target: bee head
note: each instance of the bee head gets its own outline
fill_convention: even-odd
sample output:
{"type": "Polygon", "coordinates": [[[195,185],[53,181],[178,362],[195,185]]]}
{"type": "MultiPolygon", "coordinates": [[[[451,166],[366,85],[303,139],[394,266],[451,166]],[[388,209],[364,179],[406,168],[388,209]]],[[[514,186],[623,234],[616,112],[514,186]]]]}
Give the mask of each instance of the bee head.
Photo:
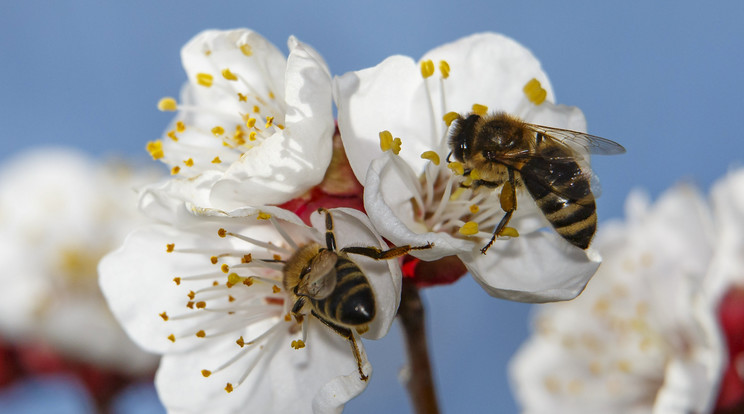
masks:
{"type": "Polygon", "coordinates": [[[459,162],[463,162],[470,157],[470,150],[471,150],[474,137],[474,132],[475,124],[481,119],[480,115],[472,114],[465,118],[459,118],[454,120],[450,126],[450,133],[448,143],[451,151],[447,158],[448,163],[450,160],[450,156],[454,156],[455,160],[459,162]]]}

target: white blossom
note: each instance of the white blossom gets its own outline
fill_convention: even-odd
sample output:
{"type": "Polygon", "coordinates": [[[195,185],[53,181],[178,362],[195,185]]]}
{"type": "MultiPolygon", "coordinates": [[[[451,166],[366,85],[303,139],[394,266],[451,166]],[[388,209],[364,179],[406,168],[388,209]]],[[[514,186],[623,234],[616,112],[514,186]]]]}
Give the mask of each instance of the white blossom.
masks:
{"type": "Polygon", "coordinates": [[[365,208],[377,230],[392,243],[418,245],[433,241],[434,248],[411,253],[425,261],[456,255],[489,294],[514,300],[536,302],[571,299],[581,291],[598,266],[600,258],[593,250],[584,251],[569,244],[553,231],[542,231],[549,224],[528,194],[518,194],[518,207],[509,225],[517,229],[520,237],[497,241],[484,256],[479,250],[490,240],[492,230],[504,215],[499,199],[499,191],[474,191],[460,187],[463,166],[446,162],[449,153],[445,115],[451,112],[463,114],[473,111],[507,112],[528,122],[581,131],[586,129],[583,113],[576,108],[553,104],[554,97],[550,84],[539,63],[529,51],[511,39],[490,32],[470,36],[434,49],[423,56],[419,63],[406,56],[392,56],[375,67],[349,73],[335,79],[334,85],[339,127],[349,160],[358,179],[364,183],[365,208]]]}

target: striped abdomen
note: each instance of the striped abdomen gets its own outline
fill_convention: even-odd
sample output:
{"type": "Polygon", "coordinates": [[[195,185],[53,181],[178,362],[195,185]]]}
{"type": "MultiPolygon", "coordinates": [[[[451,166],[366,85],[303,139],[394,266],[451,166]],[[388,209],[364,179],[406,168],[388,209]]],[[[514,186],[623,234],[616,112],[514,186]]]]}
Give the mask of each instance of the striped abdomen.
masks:
{"type": "Polygon", "coordinates": [[[521,175],[525,186],[543,213],[559,235],[574,245],[583,249],[588,247],[596,230],[597,221],[595,200],[590,187],[590,182],[577,163],[565,157],[564,151],[560,148],[547,148],[541,152],[542,157],[536,157],[529,160],[520,170],[521,175]]]}
{"type": "Polygon", "coordinates": [[[337,324],[348,327],[363,326],[369,324],[375,316],[375,303],[372,288],[366,277],[355,263],[347,258],[339,256],[335,266],[336,276],[336,287],[328,297],[318,300],[309,298],[316,312],[330,321],[337,324]]]}

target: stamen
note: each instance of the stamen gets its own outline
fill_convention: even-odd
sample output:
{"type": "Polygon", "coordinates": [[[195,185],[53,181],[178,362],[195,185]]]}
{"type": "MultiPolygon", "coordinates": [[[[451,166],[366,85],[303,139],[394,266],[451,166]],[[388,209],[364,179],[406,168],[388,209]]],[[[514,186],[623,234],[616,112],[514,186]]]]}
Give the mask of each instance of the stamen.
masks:
{"type": "Polygon", "coordinates": [[[223,69],[221,73],[223,77],[227,80],[232,81],[236,81],[238,80],[237,76],[233,73],[227,68],[225,69],[223,69]]]}
{"type": "Polygon", "coordinates": [[[449,77],[450,69],[450,67],[447,61],[443,60],[442,59],[439,63],[439,68],[442,75],[442,78],[445,79],[449,77]]]}
{"type": "Polygon", "coordinates": [[[211,74],[203,73],[199,73],[196,75],[196,79],[198,84],[208,88],[212,86],[213,82],[213,77],[211,74]]]}
{"type": "Polygon", "coordinates": [[[477,223],[472,221],[468,221],[459,229],[459,233],[467,236],[470,235],[474,235],[478,233],[478,225],[477,223]]]}
{"type": "Polygon", "coordinates": [[[224,134],[225,131],[223,127],[219,126],[216,126],[211,129],[212,134],[216,136],[220,136],[220,135],[224,134]]]}
{"type": "Polygon", "coordinates": [[[180,285],[181,281],[181,277],[174,277],[173,280],[176,284],[176,285],[180,285]]]}
{"type": "Polygon", "coordinates": [[[440,163],[440,158],[438,154],[434,151],[425,151],[425,152],[421,154],[421,159],[426,159],[432,162],[433,164],[438,166],[440,163]]]}
{"type": "Polygon", "coordinates": [[[176,126],[176,130],[178,133],[182,133],[185,131],[186,127],[183,121],[177,121],[176,126]]]}
{"type": "Polygon", "coordinates": [[[219,156],[217,156],[210,162],[214,164],[218,164],[222,163],[221,158],[220,160],[219,156]]]}
{"type": "Polygon", "coordinates": [[[251,46],[247,44],[244,44],[239,47],[242,53],[246,56],[252,56],[253,53],[252,50],[251,46]]]}
{"type": "Polygon", "coordinates": [[[178,140],[178,138],[176,135],[176,131],[174,130],[170,130],[166,135],[175,142],[179,141],[178,140]]]}
{"type": "Polygon", "coordinates": [[[294,349],[298,350],[303,348],[305,347],[305,343],[301,340],[293,340],[291,343],[291,347],[294,349]]]}
{"type": "Polygon", "coordinates": [[[151,156],[155,161],[164,157],[164,153],[162,147],[162,140],[157,140],[155,141],[149,141],[146,145],[146,150],[151,156]]]}
{"type": "Polygon", "coordinates": [[[166,245],[166,250],[169,254],[170,253],[174,251],[175,244],[173,243],[171,243],[166,245]]]}
{"type": "Polygon", "coordinates": [[[443,117],[443,119],[447,127],[450,127],[451,123],[455,120],[461,117],[460,116],[457,112],[447,112],[443,117]]]}
{"type": "Polygon", "coordinates": [[[398,155],[400,151],[402,142],[400,138],[393,138],[392,134],[386,130],[379,133],[380,141],[380,146],[383,152],[391,150],[394,154],[398,155]]]}
{"type": "Polygon", "coordinates": [[[454,174],[461,176],[464,175],[464,167],[462,163],[455,161],[454,162],[450,162],[447,166],[450,170],[452,170],[454,174]]]}
{"type": "Polygon", "coordinates": [[[157,107],[160,111],[176,111],[177,109],[177,103],[175,99],[171,97],[164,97],[158,102],[157,107]]]}
{"type": "Polygon", "coordinates": [[[180,171],[180,167],[178,166],[174,166],[171,170],[171,175],[175,175],[179,173],[180,171]]]}
{"type": "Polygon", "coordinates": [[[425,60],[427,61],[422,61],[420,64],[422,77],[426,79],[427,78],[431,77],[434,73],[435,68],[432,60],[425,60]]]}
{"type": "Polygon", "coordinates": [[[525,84],[523,91],[530,102],[536,105],[541,105],[545,100],[547,95],[547,91],[542,87],[540,82],[535,77],[525,84]]]}
{"type": "Polygon", "coordinates": [[[194,162],[192,158],[190,158],[188,159],[183,161],[186,166],[188,167],[192,167],[194,164],[194,162]]]}
{"type": "Polygon", "coordinates": [[[472,105],[472,111],[476,114],[481,116],[485,116],[486,115],[488,111],[488,107],[487,106],[476,103],[472,105]]]}
{"type": "Polygon", "coordinates": [[[164,321],[168,321],[169,318],[166,312],[165,311],[159,314],[159,315],[164,321]]]}

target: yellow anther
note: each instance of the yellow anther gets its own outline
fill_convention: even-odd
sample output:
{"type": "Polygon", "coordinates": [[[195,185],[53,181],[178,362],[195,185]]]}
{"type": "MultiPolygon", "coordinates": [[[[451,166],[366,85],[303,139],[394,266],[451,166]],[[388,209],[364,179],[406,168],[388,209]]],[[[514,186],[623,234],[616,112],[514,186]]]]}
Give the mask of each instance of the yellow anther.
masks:
{"type": "Polygon", "coordinates": [[[209,377],[211,375],[211,371],[204,369],[205,370],[201,370],[201,374],[205,377],[209,377]]]}
{"type": "Polygon", "coordinates": [[[177,103],[175,99],[171,97],[165,97],[161,99],[160,99],[157,105],[157,108],[161,111],[176,111],[177,109],[177,103]]]}
{"type": "Polygon", "coordinates": [[[484,105],[478,104],[477,103],[472,105],[472,111],[476,114],[481,116],[485,116],[486,115],[488,111],[488,107],[484,105]]]}
{"type": "Polygon", "coordinates": [[[222,162],[220,158],[217,155],[211,162],[211,163],[216,164],[218,164],[222,162]]]}
{"type": "Polygon", "coordinates": [[[206,335],[205,331],[203,330],[199,330],[196,334],[196,336],[200,338],[204,338],[206,335]]]}
{"type": "Polygon", "coordinates": [[[174,277],[173,280],[176,285],[180,285],[181,281],[181,278],[179,277],[174,277]]]}
{"type": "Polygon", "coordinates": [[[170,130],[166,135],[171,139],[174,141],[178,141],[178,137],[176,135],[176,131],[174,130],[170,130]]]}
{"type": "Polygon", "coordinates": [[[281,130],[284,130],[285,126],[281,124],[275,124],[275,126],[281,130]]]}
{"type": "Polygon", "coordinates": [[[223,77],[227,80],[232,81],[236,81],[238,80],[237,76],[233,73],[227,68],[225,69],[223,69],[221,73],[223,77]]]}
{"type": "Polygon", "coordinates": [[[301,340],[293,340],[291,344],[291,347],[295,349],[300,349],[305,347],[305,343],[301,340]]]}
{"type": "Polygon", "coordinates": [[[252,262],[252,254],[250,253],[246,254],[241,258],[241,263],[248,263],[252,262]]]}
{"type": "Polygon", "coordinates": [[[216,136],[220,136],[220,135],[224,134],[225,130],[224,129],[222,126],[216,126],[211,129],[212,134],[216,136]]]}
{"type": "Polygon", "coordinates": [[[254,141],[256,140],[257,132],[255,131],[251,131],[249,134],[249,139],[250,141],[254,141]]]}
{"type": "Polygon", "coordinates": [[[189,299],[193,300],[195,297],[196,293],[193,291],[189,291],[189,294],[188,292],[187,297],[189,297],[189,299]]]}
{"type": "Polygon", "coordinates": [[[449,199],[449,201],[454,201],[459,199],[466,190],[464,187],[458,187],[451,195],[449,199]]]}
{"type": "Polygon", "coordinates": [[[481,178],[479,171],[476,169],[472,169],[469,175],[469,177],[473,180],[480,180],[481,178]]]}
{"type": "Polygon", "coordinates": [[[228,279],[227,286],[230,287],[242,282],[246,278],[241,277],[235,273],[233,272],[228,275],[228,279]]]}
{"type": "Polygon", "coordinates": [[[271,99],[275,99],[275,93],[274,95],[273,91],[269,91],[268,94],[269,98],[271,99]]]}
{"type": "Polygon", "coordinates": [[[172,334],[171,334],[166,338],[172,342],[175,342],[176,340],[175,336],[172,334]]]}
{"type": "Polygon", "coordinates": [[[183,121],[177,121],[176,126],[176,130],[178,133],[182,133],[185,131],[186,127],[183,121]]]}
{"type": "Polygon", "coordinates": [[[421,154],[421,159],[426,159],[432,162],[433,164],[438,166],[440,163],[440,158],[438,154],[434,151],[426,151],[421,154]]]}
{"type": "Polygon", "coordinates": [[[216,256],[212,256],[211,255],[210,260],[212,264],[217,264],[218,260],[218,257],[216,256]]]}
{"type": "Polygon", "coordinates": [[[233,387],[231,383],[227,383],[225,388],[224,388],[227,393],[231,393],[233,391],[233,387]]]}
{"type": "Polygon", "coordinates": [[[423,78],[427,78],[433,75],[434,73],[435,68],[434,64],[432,60],[421,61],[421,73],[423,78]]]}
{"type": "Polygon", "coordinates": [[[246,56],[252,56],[253,53],[252,50],[251,46],[247,44],[244,44],[240,46],[240,48],[241,52],[246,56]]]}
{"type": "Polygon", "coordinates": [[[186,307],[190,309],[194,309],[194,303],[193,301],[189,301],[188,303],[187,301],[186,307]]]}
{"type": "Polygon", "coordinates": [[[170,253],[174,251],[175,244],[173,243],[171,243],[166,245],[166,250],[169,254],[170,253]]]}
{"type": "Polygon", "coordinates": [[[547,91],[542,87],[540,81],[535,78],[533,78],[526,83],[523,89],[524,92],[529,101],[536,105],[539,105],[545,101],[547,95],[547,91]]]}
{"type": "Polygon", "coordinates": [[[204,52],[205,56],[210,56],[212,52],[211,50],[205,50],[204,52]]]}
{"type": "Polygon", "coordinates": [[[470,214],[476,214],[479,210],[479,206],[474,204],[469,207],[470,214]]]}
{"type": "Polygon", "coordinates": [[[472,221],[468,221],[459,229],[459,233],[468,236],[477,234],[479,231],[478,225],[476,222],[472,221]]]}
{"type": "Polygon", "coordinates": [[[204,309],[206,306],[206,305],[205,301],[198,301],[200,302],[196,302],[196,308],[200,309],[204,309]]]}
{"type": "Polygon", "coordinates": [[[248,101],[247,100],[247,96],[243,94],[238,92],[239,101],[244,102],[248,101]]]}
{"type": "Polygon", "coordinates": [[[248,118],[246,121],[246,125],[248,128],[252,128],[255,126],[256,120],[255,118],[248,118]]]}
{"type": "Polygon", "coordinates": [[[265,128],[269,128],[273,125],[274,117],[272,116],[268,116],[267,118],[266,116],[266,121],[265,128]]]}
{"type": "Polygon", "coordinates": [[[237,341],[236,339],[237,346],[238,344],[241,348],[245,346],[245,343],[243,338],[241,335],[237,341]]]}
{"type": "Polygon", "coordinates": [[[455,161],[448,163],[447,167],[451,170],[457,175],[463,175],[464,173],[464,167],[462,163],[455,161]]]}
{"type": "Polygon", "coordinates": [[[253,283],[253,278],[251,277],[247,277],[246,279],[241,282],[246,286],[251,286],[253,283]]]}
{"type": "Polygon", "coordinates": [[[146,150],[151,156],[155,160],[160,159],[164,157],[164,153],[162,147],[162,142],[160,139],[155,141],[149,141],[146,145],[146,150]]]}
{"type": "Polygon", "coordinates": [[[268,213],[263,212],[259,212],[258,216],[257,214],[257,219],[260,220],[267,220],[271,218],[271,215],[268,213]]]}
{"type": "Polygon", "coordinates": [[[234,302],[236,300],[234,296],[230,295],[228,297],[229,302],[234,302]]]}
{"type": "Polygon", "coordinates": [[[380,141],[380,146],[383,152],[390,150],[395,154],[399,154],[401,147],[401,142],[400,138],[393,138],[392,134],[386,130],[379,133],[380,141]]]}
{"type": "Polygon", "coordinates": [[[183,161],[186,166],[188,167],[192,167],[194,163],[193,159],[191,158],[188,159],[183,161]]]}
{"type": "Polygon", "coordinates": [[[518,232],[515,228],[511,227],[504,227],[499,234],[499,236],[511,237],[515,238],[520,236],[518,232]]]}
{"type": "Polygon", "coordinates": [[[277,285],[273,285],[272,290],[274,294],[275,292],[275,294],[280,292],[281,290],[277,285]]]}
{"type": "Polygon", "coordinates": [[[171,175],[175,175],[179,173],[180,172],[180,168],[179,166],[175,166],[171,168],[171,175]]]}
{"type": "Polygon", "coordinates": [[[166,312],[163,312],[158,315],[165,321],[168,321],[169,318],[166,312]]]}
{"type": "Polygon", "coordinates": [[[221,271],[226,274],[229,273],[229,265],[225,263],[224,262],[221,266],[221,271]]]}
{"type": "Polygon", "coordinates": [[[255,113],[259,113],[260,111],[260,109],[258,105],[254,105],[253,108],[253,112],[255,113]]]}
{"type": "Polygon", "coordinates": [[[439,63],[439,68],[443,78],[445,79],[449,77],[450,67],[447,61],[443,60],[442,59],[439,63]]]}
{"type": "Polygon", "coordinates": [[[227,232],[224,228],[220,228],[217,233],[218,233],[219,236],[224,238],[227,234],[227,232]]]}
{"type": "Polygon", "coordinates": [[[211,87],[213,83],[213,77],[211,74],[203,73],[198,73],[196,76],[197,83],[205,87],[211,87]]]}
{"type": "Polygon", "coordinates": [[[460,115],[456,112],[447,112],[443,117],[444,122],[445,122],[447,127],[449,127],[453,121],[460,118],[460,115]]]}

